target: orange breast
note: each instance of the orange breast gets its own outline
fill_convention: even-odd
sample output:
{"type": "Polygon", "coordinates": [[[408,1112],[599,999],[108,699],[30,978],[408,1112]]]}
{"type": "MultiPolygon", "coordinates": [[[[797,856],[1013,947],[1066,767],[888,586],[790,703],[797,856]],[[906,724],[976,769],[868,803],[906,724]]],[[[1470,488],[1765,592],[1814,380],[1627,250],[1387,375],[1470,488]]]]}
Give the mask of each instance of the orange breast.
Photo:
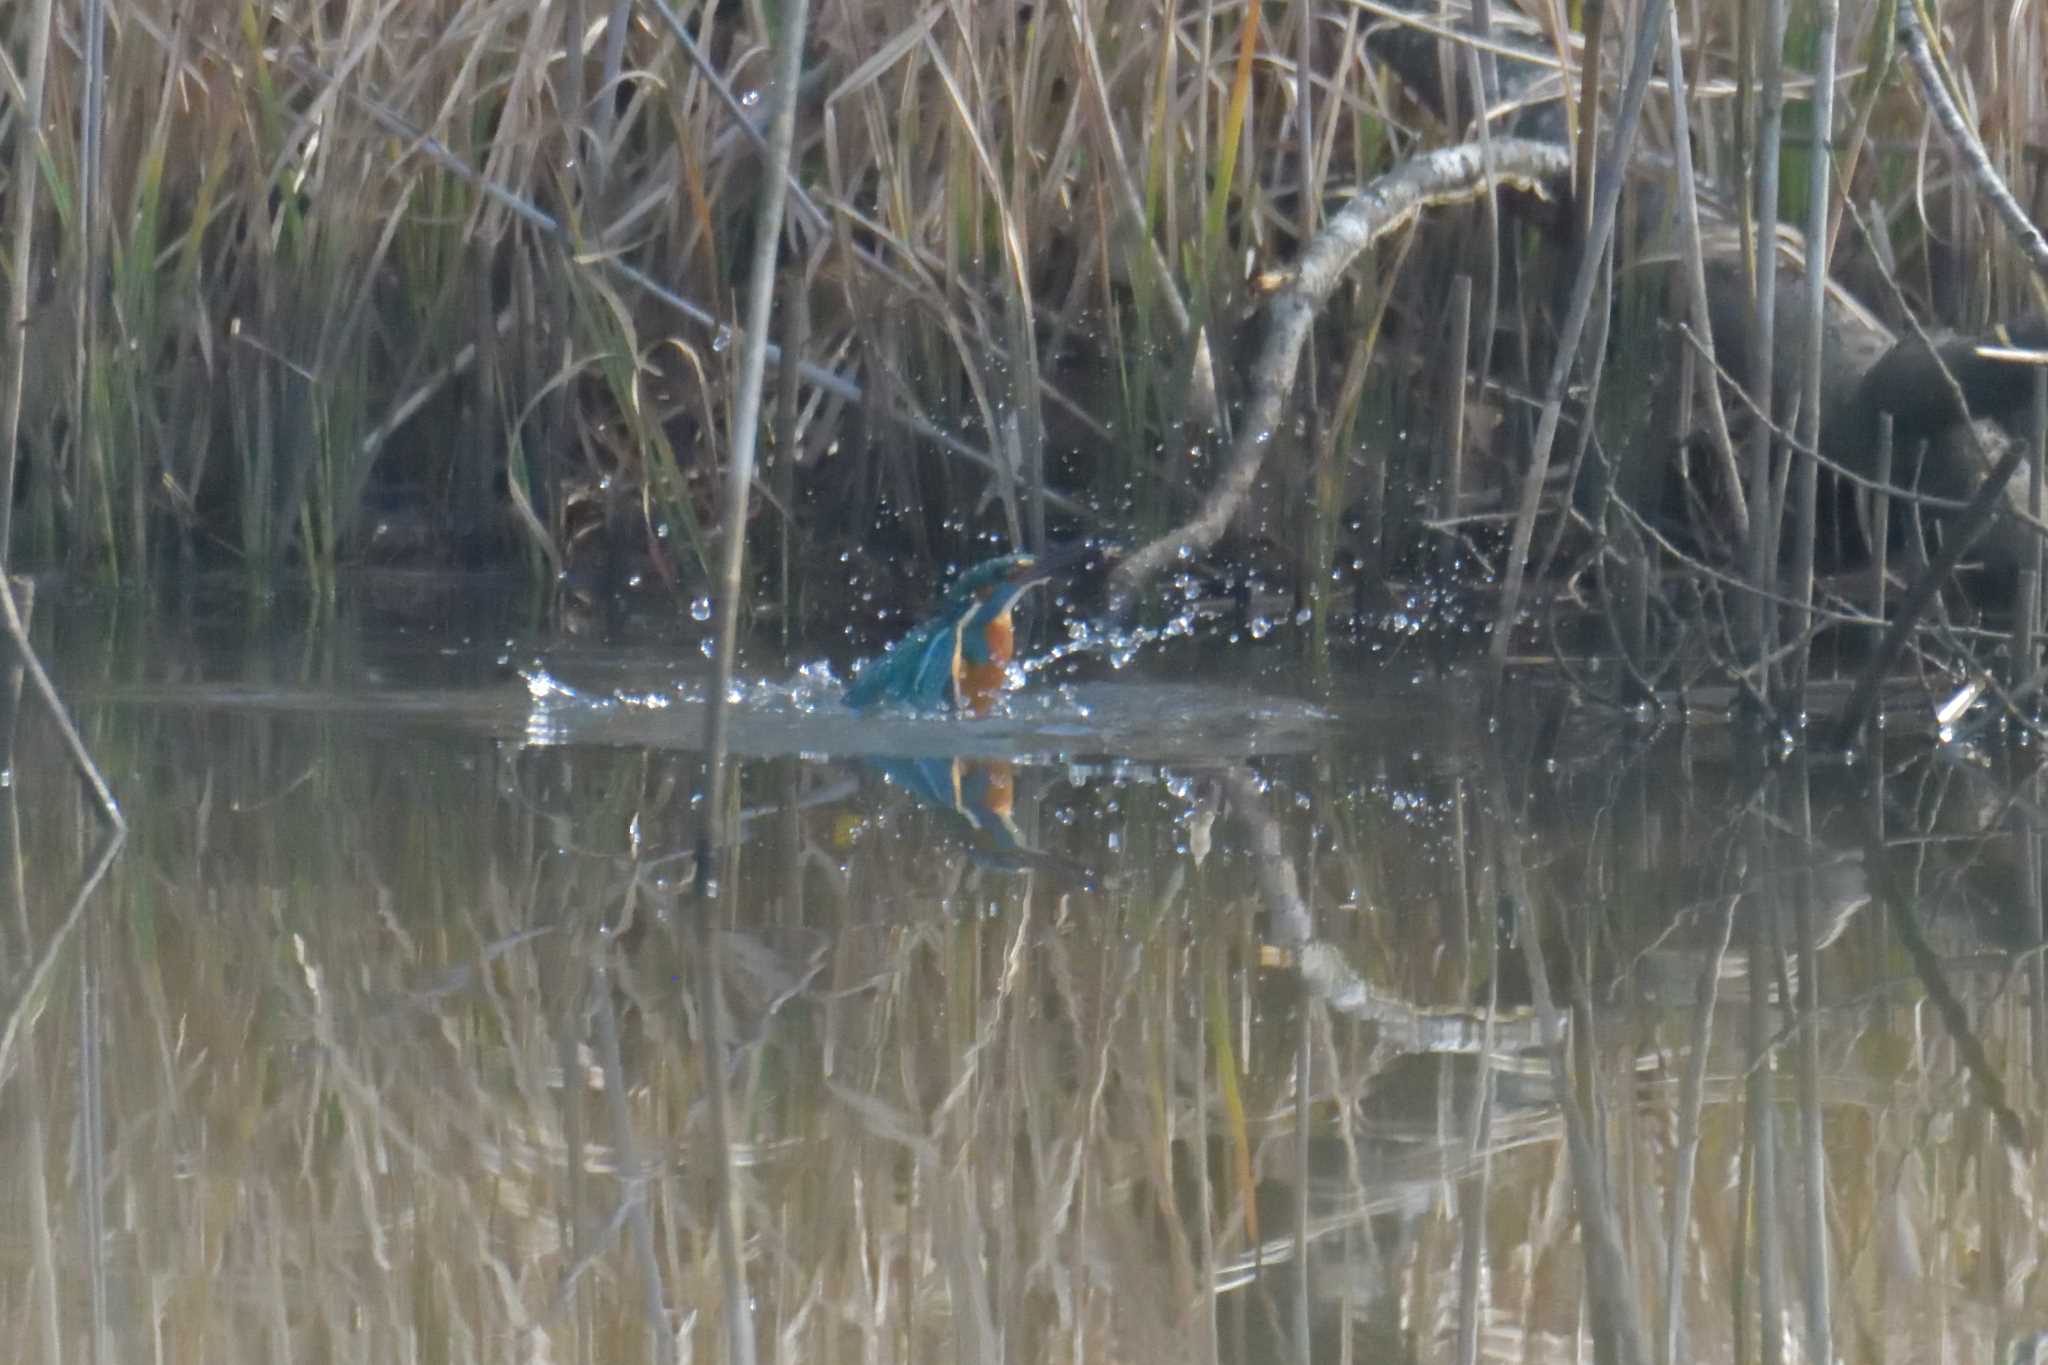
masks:
{"type": "Polygon", "coordinates": [[[999,668],[1007,665],[1013,657],[1015,645],[1014,626],[1010,612],[1005,611],[988,626],[986,634],[986,646],[992,662],[999,668]]]}
{"type": "Polygon", "coordinates": [[[1007,665],[1014,655],[1014,627],[1010,613],[1006,611],[988,625],[985,637],[988,659],[986,663],[973,663],[962,660],[958,686],[962,703],[975,716],[985,715],[1007,680],[1007,665]]]}
{"type": "Polygon", "coordinates": [[[977,775],[980,780],[975,796],[975,804],[978,814],[1007,822],[1013,815],[1015,778],[1013,765],[1008,760],[991,760],[979,766],[977,775]]]}

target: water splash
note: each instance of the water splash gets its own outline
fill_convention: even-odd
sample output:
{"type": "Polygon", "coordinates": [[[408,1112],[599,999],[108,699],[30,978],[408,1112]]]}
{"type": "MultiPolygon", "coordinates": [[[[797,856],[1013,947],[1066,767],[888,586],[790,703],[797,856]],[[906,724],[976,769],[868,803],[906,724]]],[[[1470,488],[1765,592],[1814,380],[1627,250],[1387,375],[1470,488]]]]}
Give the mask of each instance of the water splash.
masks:
{"type": "Polygon", "coordinates": [[[1106,658],[1113,669],[1120,671],[1132,664],[1145,648],[1170,640],[1191,637],[1196,626],[1196,612],[1189,607],[1159,627],[1134,626],[1121,628],[1107,628],[1090,621],[1075,621],[1070,624],[1067,639],[1056,643],[1042,654],[1022,662],[1021,669],[1024,679],[1076,656],[1098,654],[1106,658]]]}

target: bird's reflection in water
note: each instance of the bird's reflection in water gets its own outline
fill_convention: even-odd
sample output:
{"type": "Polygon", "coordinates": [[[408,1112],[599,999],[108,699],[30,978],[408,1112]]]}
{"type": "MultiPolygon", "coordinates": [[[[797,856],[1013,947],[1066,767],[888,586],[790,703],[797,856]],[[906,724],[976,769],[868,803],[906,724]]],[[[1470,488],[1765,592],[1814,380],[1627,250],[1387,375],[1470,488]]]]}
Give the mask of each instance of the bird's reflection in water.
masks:
{"type": "Polygon", "coordinates": [[[1047,873],[1075,889],[1093,890],[1099,885],[1095,869],[1036,847],[1021,833],[1014,816],[1017,781],[1016,764],[1007,758],[950,757],[873,759],[870,765],[892,784],[911,794],[920,804],[947,815],[971,859],[979,865],[994,871],[1047,873]]]}

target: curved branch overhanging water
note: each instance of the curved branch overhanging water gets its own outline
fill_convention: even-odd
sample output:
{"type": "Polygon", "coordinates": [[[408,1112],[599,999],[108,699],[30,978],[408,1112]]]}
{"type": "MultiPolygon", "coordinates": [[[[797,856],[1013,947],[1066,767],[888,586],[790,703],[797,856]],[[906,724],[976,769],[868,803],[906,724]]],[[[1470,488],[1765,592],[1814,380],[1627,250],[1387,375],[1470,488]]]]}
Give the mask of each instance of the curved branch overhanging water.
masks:
{"type": "Polygon", "coordinates": [[[1485,152],[1476,141],[1415,156],[1372,182],[1335,215],[1303,253],[1288,282],[1269,303],[1266,339],[1252,372],[1252,395],[1223,475],[1194,515],[1126,558],[1112,577],[1112,604],[1120,612],[1170,563],[1213,546],[1256,482],[1294,382],[1301,352],[1317,312],[1359,255],[1430,208],[1474,201],[1498,187],[1518,188],[1548,199],[1570,181],[1570,150],[1554,143],[1521,139],[1492,139],[1485,152]]]}

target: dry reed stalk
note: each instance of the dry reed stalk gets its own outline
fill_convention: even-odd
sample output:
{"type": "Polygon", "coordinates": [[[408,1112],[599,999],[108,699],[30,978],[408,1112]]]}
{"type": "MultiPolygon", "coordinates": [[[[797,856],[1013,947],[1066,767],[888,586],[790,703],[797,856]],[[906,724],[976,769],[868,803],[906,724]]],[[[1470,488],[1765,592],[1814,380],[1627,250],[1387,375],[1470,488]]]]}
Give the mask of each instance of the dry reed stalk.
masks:
{"type": "MultiPolygon", "coordinates": [[[[1757,409],[1776,418],[1775,373],[1780,160],[1784,96],[1782,52],[1786,26],[1785,0],[1756,0],[1761,31],[1755,45],[1760,62],[1756,90],[1760,105],[1756,141],[1750,152],[1755,173],[1753,198],[1744,197],[1744,223],[1754,221],[1751,311],[1751,373],[1744,378],[1757,409]]],[[[1785,508],[1774,473],[1771,426],[1759,424],[1750,431],[1747,455],[1751,532],[1746,545],[1746,565],[1754,592],[1745,599],[1746,648],[1753,652],[1744,666],[1754,671],[1754,692],[1768,707],[1772,696],[1772,679],[1765,663],[1776,653],[1779,587],[1776,571],[1785,508]]]]}
{"type": "Polygon", "coordinates": [[[9,222],[10,293],[4,341],[5,372],[0,374],[0,575],[9,563],[13,505],[20,458],[20,429],[28,345],[28,322],[35,293],[34,228],[38,188],[42,179],[38,165],[44,116],[54,0],[35,0],[28,19],[28,45],[21,103],[17,110],[9,222]]]}
{"type": "MultiPolygon", "coordinates": [[[[713,882],[729,893],[717,870],[723,863],[728,832],[726,819],[727,743],[739,617],[745,609],[741,588],[747,526],[768,347],[767,331],[774,298],[776,262],[783,237],[789,163],[793,146],[809,9],[808,0],[785,0],[778,46],[778,104],[770,126],[768,170],[759,201],[749,282],[740,378],[727,464],[720,571],[716,579],[714,679],[706,721],[707,799],[698,857],[701,918],[710,912],[713,882]]],[[[728,1343],[734,1365],[754,1365],[755,1343],[752,1302],[747,1290],[737,1182],[734,1177],[722,1053],[706,1043],[704,1076],[710,1091],[715,1162],[722,1174],[717,1213],[719,1257],[724,1280],[728,1343]]],[[[716,1012],[718,977],[715,952],[703,951],[707,1004],[716,1012]]],[[[709,924],[699,924],[699,943],[709,949],[709,924]]]]}
{"type": "MultiPolygon", "coordinates": [[[[1700,188],[1693,168],[1692,139],[1684,80],[1684,50],[1675,7],[1668,18],[1666,53],[1672,76],[1670,83],[1673,151],[1678,192],[1677,210],[1681,236],[1681,252],[1693,328],[1711,372],[1716,369],[1699,210],[1700,188]]],[[[1709,438],[1723,484],[1730,517],[1738,541],[1746,540],[1750,533],[1750,514],[1718,381],[1699,386],[1706,400],[1709,438]]]]}
{"type": "MultiPolygon", "coordinates": [[[[1805,448],[1818,449],[1821,439],[1827,279],[1830,263],[1826,251],[1831,240],[1829,208],[1833,193],[1830,181],[1839,14],[1838,0],[1820,0],[1816,15],[1819,57],[1813,105],[1813,142],[1809,156],[1807,244],[1803,326],[1804,380],[1796,429],[1805,448]]],[[[1797,724],[1805,717],[1812,633],[1816,541],[1819,535],[1817,461],[1788,453],[1787,458],[1797,462],[1792,595],[1802,604],[1795,616],[1796,651],[1791,665],[1793,688],[1789,709],[1797,724]]]]}
{"type": "Polygon", "coordinates": [[[1706,1077],[1719,984],[1731,939],[1739,895],[1723,896],[1711,952],[1703,954],[1696,980],[1692,1025],[1688,1037],[1688,1055],[1678,1103],[1678,1128],[1672,1158],[1670,1213],[1666,1233],[1667,1262],[1664,1282],[1664,1318],[1656,1365],[1679,1365],[1693,1358],[1688,1349],[1685,1325],[1686,1264],[1699,1150],[1706,1077]]]}
{"type": "MultiPolygon", "coordinates": [[[[2038,523],[2048,510],[2048,368],[2035,373],[2029,417],[2030,441],[2028,513],[2038,523]]],[[[2041,622],[2043,573],[2048,570],[2048,543],[2037,538],[2031,563],[2024,573],[2020,604],[2020,637],[2015,659],[2027,676],[2037,668],[2037,636],[2041,622]]]]}
{"type": "MultiPolygon", "coordinates": [[[[27,1240],[32,1256],[26,1295],[32,1305],[35,1338],[43,1365],[58,1365],[64,1359],[62,1318],[58,1289],[61,1274],[52,1221],[47,1161],[47,1118],[37,1048],[23,1047],[17,1070],[0,1065],[0,1075],[11,1075],[24,1110],[19,1169],[26,1172],[27,1240]]],[[[0,836],[5,838],[4,882],[17,941],[25,946],[36,940],[29,916],[29,895],[23,844],[19,784],[10,782],[0,794],[0,836]]],[[[0,767],[16,772],[19,707],[23,694],[24,668],[12,660],[0,673],[0,767]]],[[[33,617],[34,582],[0,573],[0,592],[20,593],[19,609],[26,620],[33,617]]]]}
{"type": "Polygon", "coordinates": [[[1871,614],[1881,637],[1887,614],[1886,603],[1889,590],[1889,560],[1892,501],[1891,490],[1894,461],[1894,419],[1888,412],[1879,418],[1876,451],[1877,486],[1871,496],[1871,531],[1874,560],[1873,570],[1874,586],[1871,614]]]}
{"type": "Polygon", "coordinates": [[[1622,100],[1607,153],[1595,177],[1595,201],[1586,238],[1579,244],[1575,274],[1543,398],[1542,411],[1518,499],[1499,606],[1488,646],[1492,689],[1496,697],[1504,683],[1509,647],[1518,614],[1534,529],[1571,372],[1578,361],[1580,345],[1603,264],[1610,248],[1625,167],[1633,152],[1639,120],[1657,45],[1661,42],[1669,0],[1645,0],[1636,17],[1636,45],[1627,70],[1622,100]]]}
{"type": "MultiPolygon", "coordinates": [[[[1434,471],[1436,515],[1449,525],[1460,515],[1464,483],[1463,454],[1468,437],[1466,397],[1469,390],[1473,295],[1471,275],[1460,274],[1453,280],[1450,306],[1451,328],[1445,359],[1445,372],[1450,392],[1446,423],[1434,471]]],[[[1437,548],[1438,571],[1448,577],[1455,565],[1458,553],[1456,536],[1449,537],[1437,548]]]]}
{"type": "Polygon", "coordinates": [[[1186,338],[1194,329],[1190,313],[1176,283],[1177,276],[1154,238],[1151,221],[1122,147],[1086,0],[1067,0],[1067,11],[1077,53],[1106,168],[1103,175],[1128,231],[1144,244],[1145,261],[1177,335],[1186,338]]]}

